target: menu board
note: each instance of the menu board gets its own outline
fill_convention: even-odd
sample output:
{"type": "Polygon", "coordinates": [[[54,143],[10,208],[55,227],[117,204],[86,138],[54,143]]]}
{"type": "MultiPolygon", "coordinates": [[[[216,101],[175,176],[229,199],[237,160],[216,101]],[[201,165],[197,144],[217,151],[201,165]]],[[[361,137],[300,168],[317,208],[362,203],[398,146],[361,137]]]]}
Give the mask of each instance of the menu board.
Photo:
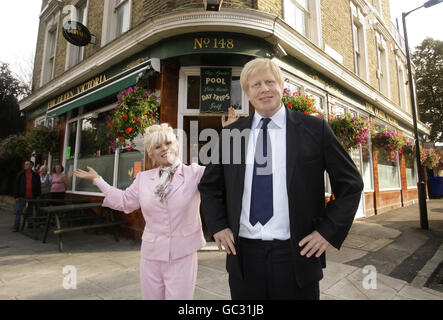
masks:
{"type": "Polygon", "coordinates": [[[228,68],[201,68],[201,89],[200,96],[201,94],[200,113],[226,113],[231,104],[231,89],[232,69],[228,68]]]}

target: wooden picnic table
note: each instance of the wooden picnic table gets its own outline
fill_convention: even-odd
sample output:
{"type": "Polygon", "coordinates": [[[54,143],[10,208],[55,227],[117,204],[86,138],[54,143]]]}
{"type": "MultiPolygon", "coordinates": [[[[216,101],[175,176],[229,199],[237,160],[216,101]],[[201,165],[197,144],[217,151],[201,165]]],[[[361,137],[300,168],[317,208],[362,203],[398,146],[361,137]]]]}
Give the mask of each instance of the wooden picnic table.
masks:
{"type": "Polygon", "coordinates": [[[89,200],[80,199],[66,198],[64,199],[25,199],[28,206],[32,204],[32,215],[28,215],[28,210],[24,210],[23,215],[22,224],[20,229],[21,233],[22,233],[36,240],[38,239],[37,230],[38,226],[46,225],[46,214],[40,211],[41,207],[52,205],[60,205],[72,203],[89,203],[89,200]],[[25,227],[27,221],[28,225],[32,224],[32,234],[25,232],[25,227]]]}
{"type": "Polygon", "coordinates": [[[125,221],[114,221],[114,210],[108,208],[109,214],[107,218],[104,214],[104,207],[102,207],[102,203],[95,202],[93,203],[80,203],[56,206],[43,207],[39,209],[46,214],[47,218],[45,230],[42,242],[46,244],[47,237],[50,230],[55,234],[58,235],[59,243],[59,250],[63,252],[63,242],[62,233],[107,227],[113,227],[114,237],[116,241],[119,241],[118,236],[118,230],[121,224],[125,224],[125,221]],[[100,215],[88,212],[89,209],[100,208],[100,215]]]}

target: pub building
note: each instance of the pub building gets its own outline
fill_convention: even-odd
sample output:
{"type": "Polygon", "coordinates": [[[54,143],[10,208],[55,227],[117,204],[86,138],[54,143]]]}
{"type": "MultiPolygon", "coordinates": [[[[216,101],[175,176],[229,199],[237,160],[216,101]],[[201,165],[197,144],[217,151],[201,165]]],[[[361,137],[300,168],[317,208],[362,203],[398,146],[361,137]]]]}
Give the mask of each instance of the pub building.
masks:
{"type": "MultiPolygon", "coordinates": [[[[160,97],[159,120],[186,134],[179,134],[182,161],[187,164],[202,160],[195,156],[205,143],[205,139],[190,140],[191,133],[199,135],[206,128],[221,130],[220,117],[230,104],[240,116],[253,115],[253,109],[240,86],[240,74],[245,63],[257,57],[271,58],[281,67],[285,78],[285,88],[309,94],[315,99],[315,106],[327,121],[329,116],[348,113],[366,118],[377,131],[390,129],[413,141],[413,129],[404,43],[398,31],[390,21],[388,0],[266,0],[185,1],[129,0],[65,1],[43,0],[36,51],[32,94],[19,103],[30,127],[42,124],[60,128],[60,153],[47,155],[35,155],[38,163],[63,164],[69,183],[68,194],[73,197],[92,200],[103,199],[103,194],[90,182],[74,178],[72,172],[77,168],[93,167],[109,183],[121,189],[128,187],[140,171],[150,169],[141,136],[136,141],[136,148],[130,151],[122,148],[113,150],[105,133],[111,110],[117,106],[117,94],[128,87],[137,85],[155,91],[160,97]]],[[[401,155],[395,163],[384,160],[370,143],[363,148],[355,149],[350,153],[364,180],[364,190],[356,218],[366,217],[411,204],[418,200],[415,164],[408,164],[401,155]]],[[[118,214],[117,218],[129,222],[120,229],[123,236],[140,240],[144,227],[142,214],[118,214]]],[[[325,173],[326,201],[331,195],[331,188],[325,173]]],[[[419,134],[429,134],[429,129],[419,122],[419,134]]]]}

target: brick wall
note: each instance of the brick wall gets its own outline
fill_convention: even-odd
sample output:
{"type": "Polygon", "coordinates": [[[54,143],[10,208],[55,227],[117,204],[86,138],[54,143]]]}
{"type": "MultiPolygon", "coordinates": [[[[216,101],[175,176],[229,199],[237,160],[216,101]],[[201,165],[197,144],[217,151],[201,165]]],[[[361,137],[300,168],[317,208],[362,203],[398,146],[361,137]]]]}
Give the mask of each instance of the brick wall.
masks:
{"type": "Polygon", "coordinates": [[[321,0],[321,7],[322,35],[324,43],[325,43],[343,56],[343,65],[350,70],[354,71],[353,45],[352,36],[351,15],[350,11],[349,0],[321,0]]]}

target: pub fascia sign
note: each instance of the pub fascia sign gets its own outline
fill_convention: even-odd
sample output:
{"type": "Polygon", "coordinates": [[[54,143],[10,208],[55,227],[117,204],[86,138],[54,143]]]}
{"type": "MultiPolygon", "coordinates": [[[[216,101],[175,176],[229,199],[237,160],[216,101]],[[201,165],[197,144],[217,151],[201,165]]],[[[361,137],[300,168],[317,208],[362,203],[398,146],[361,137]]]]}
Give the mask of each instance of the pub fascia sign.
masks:
{"type": "Polygon", "coordinates": [[[63,35],[66,40],[72,44],[76,46],[85,46],[91,43],[91,39],[92,41],[94,36],[92,36],[88,28],[79,22],[73,21],[67,21],[63,26],[63,35]]]}
{"type": "Polygon", "coordinates": [[[54,99],[48,102],[48,109],[50,109],[66,100],[71,98],[85,91],[93,88],[107,80],[107,78],[106,74],[102,74],[72,89],[65,92],[54,99]]]}

